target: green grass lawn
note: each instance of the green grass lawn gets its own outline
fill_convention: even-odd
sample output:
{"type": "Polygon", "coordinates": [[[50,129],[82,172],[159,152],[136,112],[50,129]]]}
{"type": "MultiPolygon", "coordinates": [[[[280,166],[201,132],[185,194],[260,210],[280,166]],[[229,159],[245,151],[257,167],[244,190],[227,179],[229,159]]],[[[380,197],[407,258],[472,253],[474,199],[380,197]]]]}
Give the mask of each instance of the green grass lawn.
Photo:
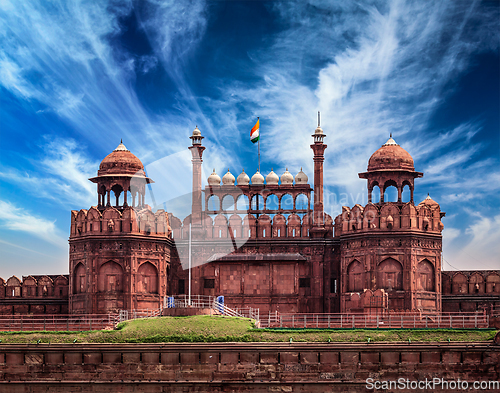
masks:
{"type": "Polygon", "coordinates": [[[398,341],[427,342],[467,341],[472,342],[493,340],[496,329],[473,330],[415,329],[341,329],[256,329],[252,320],[238,318],[218,316],[193,316],[191,317],[167,317],[132,320],[119,324],[117,330],[109,330],[81,332],[0,332],[1,343],[35,343],[39,341],[43,343],[71,343],[76,339],[78,343],[148,343],[171,342],[288,342],[291,337],[294,342],[368,342],[398,341]]]}

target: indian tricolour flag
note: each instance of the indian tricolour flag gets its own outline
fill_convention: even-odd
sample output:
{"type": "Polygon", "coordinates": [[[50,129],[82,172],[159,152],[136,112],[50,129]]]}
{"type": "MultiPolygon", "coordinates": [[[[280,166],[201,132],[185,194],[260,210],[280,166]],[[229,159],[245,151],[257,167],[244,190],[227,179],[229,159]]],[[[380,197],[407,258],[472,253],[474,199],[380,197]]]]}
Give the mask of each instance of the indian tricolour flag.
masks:
{"type": "Polygon", "coordinates": [[[259,119],[258,119],[255,125],[251,130],[251,134],[250,139],[251,137],[251,142],[255,143],[258,141],[259,141],[260,134],[259,133],[259,119]]]}

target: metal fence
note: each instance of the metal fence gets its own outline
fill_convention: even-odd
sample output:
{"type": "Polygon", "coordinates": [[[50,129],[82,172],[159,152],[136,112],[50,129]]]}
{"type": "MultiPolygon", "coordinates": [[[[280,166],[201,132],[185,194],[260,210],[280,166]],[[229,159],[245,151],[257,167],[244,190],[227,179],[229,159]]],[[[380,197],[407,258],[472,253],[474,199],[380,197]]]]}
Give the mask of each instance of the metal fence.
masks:
{"type": "Polygon", "coordinates": [[[49,315],[43,314],[41,315],[26,315],[0,316],[0,331],[87,331],[92,330],[113,329],[119,317],[113,314],[97,314],[75,315],[65,315],[59,314],[49,315]]]}
{"type": "Polygon", "coordinates": [[[231,308],[226,305],[223,300],[221,302],[221,296],[193,295],[190,296],[186,295],[169,296],[166,305],[170,308],[194,308],[211,309],[214,311],[214,315],[223,315],[246,318],[251,318],[259,321],[259,308],[246,307],[231,308]]]}
{"type": "Polygon", "coordinates": [[[489,328],[489,316],[483,313],[433,314],[421,314],[391,313],[384,315],[350,314],[303,314],[299,313],[293,314],[281,314],[277,312],[271,312],[266,316],[262,316],[260,320],[260,326],[264,328],[274,327],[289,328],[404,328],[489,328]]]}

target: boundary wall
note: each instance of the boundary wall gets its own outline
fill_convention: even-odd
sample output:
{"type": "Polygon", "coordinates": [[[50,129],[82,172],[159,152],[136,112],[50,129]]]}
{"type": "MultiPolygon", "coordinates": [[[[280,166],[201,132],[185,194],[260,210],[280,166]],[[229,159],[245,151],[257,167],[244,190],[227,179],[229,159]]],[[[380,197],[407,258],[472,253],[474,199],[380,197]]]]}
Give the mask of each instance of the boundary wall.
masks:
{"type": "MultiPolygon", "coordinates": [[[[0,344],[0,391],[19,392],[59,392],[78,391],[155,392],[224,391],[255,392],[323,392],[328,391],[351,392],[366,392],[366,379],[389,381],[403,377],[413,381],[437,378],[452,381],[500,381],[500,346],[489,343],[402,343],[257,343],[163,344],[0,344]]],[[[423,392],[436,390],[418,389],[423,392]]],[[[401,390],[383,390],[394,392],[401,390]]]]}

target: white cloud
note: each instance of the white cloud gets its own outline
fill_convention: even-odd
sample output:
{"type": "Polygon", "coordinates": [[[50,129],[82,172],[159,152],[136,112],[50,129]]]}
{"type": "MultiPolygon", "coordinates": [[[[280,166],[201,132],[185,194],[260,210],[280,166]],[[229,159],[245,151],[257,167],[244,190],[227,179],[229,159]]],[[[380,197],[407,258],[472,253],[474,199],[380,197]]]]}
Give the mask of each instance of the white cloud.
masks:
{"type": "Polygon", "coordinates": [[[62,203],[66,206],[72,208],[83,206],[87,207],[97,202],[95,185],[91,183],[88,178],[95,176],[99,163],[90,159],[87,154],[86,147],[80,146],[72,139],[54,138],[44,137],[44,143],[40,146],[42,159],[31,159],[35,170],[29,172],[9,167],[0,167],[0,178],[7,182],[15,184],[35,197],[55,201],[59,204],[62,203]]]}
{"type": "Polygon", "coordinates": [[[54,221],[50,221],[32,214],[24,209],[17,207],[8,201],[4,201],[0,200],[0,224],[1,226],[13,231],[20,231],[35,236],[62,248],[66,247],[66,240],[57,228],[54,221]]]}
{"type": "Polygon", "coordinates": [[[476,220],[465,229],[466,237],[459,236],[454,229],[445,229],[444,234],[444,239],[448,240],[444,243],[443,256],[454,267],[465,270],[487,269],[500,269],[500,263],[499,259],[500,251],[500,215],[488,217],[480,215],[476,213],[476,220]]]}

